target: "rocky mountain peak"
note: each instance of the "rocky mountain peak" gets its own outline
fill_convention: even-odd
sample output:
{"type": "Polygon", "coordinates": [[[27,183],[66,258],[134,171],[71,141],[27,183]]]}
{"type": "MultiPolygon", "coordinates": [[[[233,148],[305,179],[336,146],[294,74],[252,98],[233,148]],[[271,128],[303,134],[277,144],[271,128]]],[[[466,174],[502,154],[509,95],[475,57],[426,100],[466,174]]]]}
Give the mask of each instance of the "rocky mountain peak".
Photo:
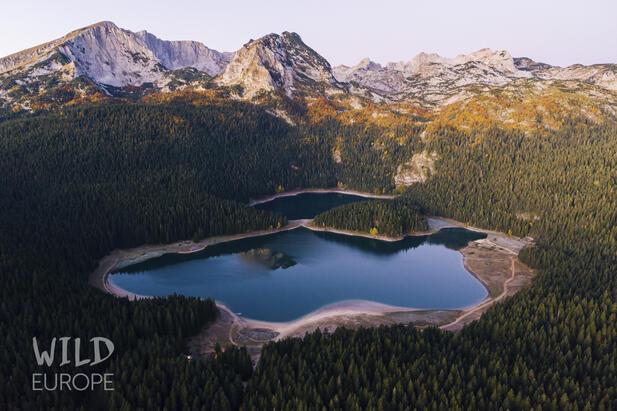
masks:
{"type": "Polygon", "coordinates": [[[517,69],[525,71],[536,72],[541,72],[550,69],[554,67],[546,63],[536,62],[529,58],[525,57],[521,57],[519,58],[514,58],[514,64],[517,69]]]}
{"type": "Polygon", "coordinates": [[[111,30],[120,29],[113,22],[109,21],[102,21],[97,23],[74,30],[66,34],[62,39],[67,40],[79,35],[87,31],[92,30],[98,29],[111,30]]]}
{"type": "Polygon", "coordinates": [[[135,36],[141,39],[144,43],[155,55],[167,69],[174,70],[187,67],[192,67],[211,76],[216,76],[222,72],[233,56],[233,53],[222,53],[207,47],[202,43],[194,41],[168,41],[159,39],[154,35],[144,30],[136,33],[135,36]]]}
{"type": "Polygon", "coordinates": [[[293,32],[273,33],[250,41],[235,53],[221,53],[195,41],[165,41],[146,31],[133,32],[123,29],[107,20],[72,31],[58,39],[0,58],[0,108],[30,109],[29,102],[55,88],[70,84],[76,95],[121,94],[127,90],[117,90],[127,86],[144,86],[138,93],[147,89],[165,92],[189,87],[241,86],[244,98],[252,98],[264,90],[291,96],[347,93],[381,102],[409,102],[428,107],[437,107],[470,98],[481,90],[485,91],[493,87],[501,88],[520,79],[538,82],[567,81],[580,82],[617,92],[617,66],[612,64],[578,65],[562,68],[536,62],[526,57],[513,58],[508,51],[484,49],[450,58],[433,53],[420,53],[410,60],[389,63],[383,66],[365,58],[355,65],[331,67],[328,61],[304,43],[300,36],[293,32]]]}
{"type": "Polygon", "coordinates": [[[245,97],[252,97],[261,90],[283,92],[291,96],[300,88],[321,83],[328,85],[335,83],[329,62],[305,44],[297,33],[284,32],[280,35],[273,33],[251,41],[238,50],[217,81],[222,85],[239,85],[243,87],[245,97]]]}
{"type": "Polygon", "coordinates": [[[377,70],[371,70],[368,62],[364,61],[360,64],[352,67],[340,66],[333,68],[337,80],[344,82],[352,82],[379,94],[395,100],[402,100],[417,99],[421,101],[438,102],[455,92],[458,88],[474,84],[496,86],[504,85],[516,78],[532,77],[531,73],[518,68],[509,52],[502,50],[496,51],[486,48],[472,53],[451,58],[446,58],[434,53],[420,53],[407,62],[402,61],[389,63],[384,67],[378,66],[377,70]]]}
{"type": "Polygon", "coordinates": [[[148,82],[155,84],[162,81],[168,71],[188,67],[192,67],[211,76],[215,76],[222,72],[232,56],[228,53],[222,53],[208,48],[201,43],[193,41],[164,41],[145,31],[136,33],[123,29],[108,21],[104,21],[75,30],[58,39],[0,59],[0,72],[20,70],[30,77],[46,74],[60,69],[57,56],[66,64],[71,64],[73,77],[85,76],[99,84],[120,87],[131,85],[140,85],[148,82]]]}
{"type": "Polygon", "coordinates": [[[155,82],[166,68],[161,63],[153,51],[149,49],[143,41],[132,32],[121,29],[110,22],[91,26],[61,44],[56,49],[70,61],[75,63],[79,75],[84,75],[100,83],[117,87],[128,85],[139,85],[145,82],[155,82]]]}
{"type": "Polygon", "coordinates": [[[417,55],[407,62],[400,62],[388,63],[386,67],[391,70],[403,71],[408,75],[412,75],[424,71],[430,70],[431,66],[440,65],[438,66],[450,67],[467,64],[473,62],[483,64],[501,72],[506,72],[515,73],[517,69],[514,64],[514,60],[507,50],[496,51],[486,48],[466,55],[459,55],[453,58],[449,58],[443,57],[435,53],[428,53],[422,52],[417,55]]]}
{"type": "Polygon", "coordinates": [[[38,59],[43,58],[48,54],[54,51],[57,46],[89,30],[95,29],[100,27],[104,27],[108,29],[113,28],[118,28],[111,22],[107,21],[103,21],[98,23],[71,31],[62,37],[34,47],[0,58],[0,72],[8,71],[26,64],[38,61],[38,59]]]}
{"type": "Polygon", "coordinates": [[[357,68],[361,68],[367,70],[373,71],[377,71],[382,69],[382,66],[379,64],[370,60],[370,58],[366,57],[360,61],[358,65],[354,66],[357,68]]]}
{"type": "Polygon", "coordinates": [[[435,53],[429,53],[422,52],[412,58],[413,59],[406,63],[400,62],[387,65],[392,68],[397,70],[402,71],[409,75],[412,75],[420,71],[422,67],[429,66],[435,64],[447,65],[451,65],[448,59],[444,58],[439,55],[435,53]]]}
{"type": "Polygon", "coordinates": [[[501,72],[515,73],[517,69],[514,64],[514,60],[508,51],[502,50],[495,51],[485,48],[467,55],[460,55],[450,61],[455,64],[465,64],[469,62],[479,62],[501,72]]]}
{"type": "Polygon", "coordinates": [[[367,75],[366,72],[371,71],[373,72],[382,70],[383,68],[381,65],[370,60],[370,58],[366,57],[360,61],[357,65],[349,67],[344,65],[337,66],[333,70],[334,75],[337,80],[344,82],[353,81],[355,77],[367,75]]]}

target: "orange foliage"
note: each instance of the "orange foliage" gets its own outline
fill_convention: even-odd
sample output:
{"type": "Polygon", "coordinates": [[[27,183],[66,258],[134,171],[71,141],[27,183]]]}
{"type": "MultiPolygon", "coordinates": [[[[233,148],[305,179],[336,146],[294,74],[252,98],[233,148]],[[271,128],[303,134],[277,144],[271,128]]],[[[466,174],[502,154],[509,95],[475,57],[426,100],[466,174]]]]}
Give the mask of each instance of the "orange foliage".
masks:
{"type": "Polygon", "coordinates": [[[141,101],[154,104],[159,104],[173,102],[182,102],[192,104],[197,106],[204,105],[209,105],[217,101],[225,99],[225,98],[218,90],[204,90],[200,91],[190,90],[183,90],[166,93],[158,92],[149,94],[143,97],[141,101]]]}
{"type": "Polygon", "coordinates": [[[324,97],[320,97],[312,101],[306,103],[307,112],[304,121],[311,123],[317,123],[329,117],[334,118],[346,124],[364,124],[368,126],[375,126],[384,129],[386,135],[391,138],[397,137],[400,144],[406,139],[404,133],[396,137],[395,129],[404,129],[418,124],[431,118],[431,112],[414,105],[402,103],[375,103],[368,101],[363,101],[361,107],[354,106],[350,98],[334,101],[328,99],[324,97]]]}
{"type": "Polygon", "coordinates": [[[431,133],[441,127],[449,126],[464,129],[483,129],[495,126],[543,132],[561,127],[565,119],[573,117],[584,117],[594,121],[599,121],[603,118],[600,102],[583,94],[564,91],[552,86],[544,89],[521,90],[522,95],[507,89],[493,90],[489,93],[484,93],[467,100],[457,102],[442,108],[426,130],[431,133]]]}

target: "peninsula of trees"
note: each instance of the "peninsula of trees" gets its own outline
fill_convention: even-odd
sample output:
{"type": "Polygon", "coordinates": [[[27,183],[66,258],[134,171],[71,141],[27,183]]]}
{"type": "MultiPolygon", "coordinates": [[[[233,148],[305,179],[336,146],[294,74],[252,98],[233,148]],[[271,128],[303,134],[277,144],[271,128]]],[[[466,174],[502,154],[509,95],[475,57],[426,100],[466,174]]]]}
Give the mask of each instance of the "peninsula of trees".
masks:
{"type": "Polygon", "coordinates": [[[420,213],[419,207],[406,201],[396,200],[377,200],[351,203],[328,210],[314,217],[314,224],[319,227],[324,227],[366,233],[373,235],[384,235],[390,237],[400,237],[418,231],[428,231],[426,217],[420,213]]]}

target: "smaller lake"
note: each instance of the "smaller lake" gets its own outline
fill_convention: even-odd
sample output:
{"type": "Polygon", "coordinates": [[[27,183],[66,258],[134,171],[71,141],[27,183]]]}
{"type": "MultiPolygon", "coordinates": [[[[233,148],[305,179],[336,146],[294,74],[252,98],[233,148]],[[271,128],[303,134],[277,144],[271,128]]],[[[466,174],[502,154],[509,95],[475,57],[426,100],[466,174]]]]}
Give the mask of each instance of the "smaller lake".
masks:
{"type": "Polygon", "coordinates": [[[255,205],[254,208],[268,211],[279,212],[286,216],[289,220],[310,219],[323,212],[336,207],[354,202],[363,201],[370,201],[374,199],[355,195],[335,193],[312,193],[302,193],[291,196],[280,197],[273,200],[255,205]]]}
{"type": "Polygon", "coordinates": [[[464,269],[460,253],[456,249],[487,235],[459,228],[443,229],[434,235],[408,238],[395,242],[387,242],[367,238],[312,231],[304,228],[293,230],[214,245],[194,254],[169,254],[121,269],[108,277],[111,283],[125,290],[142,295],[165,296],[175,293],[194,297],[213,297],[244,317],[267,321],[291,321],[329,304],[347,300],[367,300],[395,306],[428,309],[456,309],[476,304],[488,296],[485,287],[464,269]]]}

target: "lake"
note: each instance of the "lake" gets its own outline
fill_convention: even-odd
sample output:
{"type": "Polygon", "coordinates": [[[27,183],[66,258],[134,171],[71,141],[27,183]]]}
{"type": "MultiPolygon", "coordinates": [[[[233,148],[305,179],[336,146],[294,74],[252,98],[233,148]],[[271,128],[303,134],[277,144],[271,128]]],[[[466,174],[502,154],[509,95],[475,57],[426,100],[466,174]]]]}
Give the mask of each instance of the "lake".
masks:
{"type": "MultiPolygon", "coordinates": [[[[174,293],[199,297],[213,297],[244,317],[266,321],[291,321],[329,304],[349,300],[367,300],[394,306],[427,309],[456,309],[476,304],[488,296],[485,287],[463,268],[462,255],[456,250],[474,239],[485,238],[484,234],[458,228],[446,228],[430,236],[408,237],[398,242],[388,242],[361,237],[314,231],[303,228],[213,245],[199,252],[190,254],[168,254],[120,269],[108,277],[111,283],[120,288],[141,295],[164,296],[174,293]]],[[[291,205],[295,218],[313,218],[312,210],[321,209],[324,203],[339,205],[331,194],[304,194],[280,199],[291,205]],[[300,205],[314,200],[319,204],[300,205]]],[[[350,196],[335,194],[345,204],[350,196]]],[[[280,211],[292,218],[284,207],[278,207],[280,211]]]]}

